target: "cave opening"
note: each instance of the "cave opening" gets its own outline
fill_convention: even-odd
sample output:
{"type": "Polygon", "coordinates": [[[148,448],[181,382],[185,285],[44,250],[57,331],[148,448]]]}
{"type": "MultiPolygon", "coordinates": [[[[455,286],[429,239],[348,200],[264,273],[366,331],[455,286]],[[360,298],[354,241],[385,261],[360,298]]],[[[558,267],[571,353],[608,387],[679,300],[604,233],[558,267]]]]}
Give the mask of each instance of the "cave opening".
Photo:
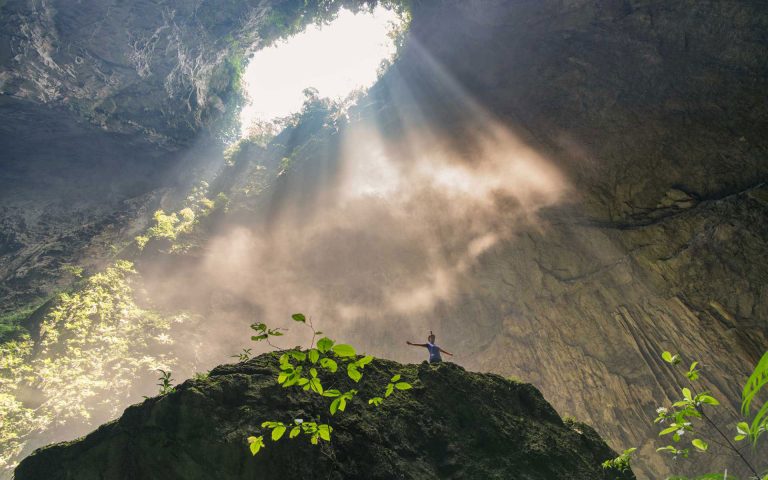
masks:
{"type": "Polygon", "coordinates": [[[241,136],[248,137],[276,131],[290,119],[291,115],[299,113],[307,96],[327,99],[339,105],[342,110],[353,103],[363,93],[372,86],[393,61],[409,25],[409,17],[406,11],[398,11],[380,6],[355,12],[344,7],[330,20],[315,22],[297,34],[282,39],[253,53],[246,64],[241,81],[245,104],[240,114],[241,136]]]}

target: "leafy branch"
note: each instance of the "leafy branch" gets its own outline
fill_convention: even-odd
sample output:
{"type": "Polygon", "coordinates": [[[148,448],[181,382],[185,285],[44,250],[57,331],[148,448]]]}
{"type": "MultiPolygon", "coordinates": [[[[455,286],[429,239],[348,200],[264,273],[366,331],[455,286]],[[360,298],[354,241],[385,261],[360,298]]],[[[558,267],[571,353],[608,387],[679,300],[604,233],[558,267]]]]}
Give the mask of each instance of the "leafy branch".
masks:
{"type": "MultiPolygon", "coordinates": [[[[346,377],[358,384],[363,379],[365,367],[373,361],[374,357],[369,355],[359,356],[352,345],[337,343],[329,337],[321,337],[315,345],[315,338],[323,333],[314,328],[311,319],[300,313],[292,315],[293,320],[310,328],[313,334],[309,348],[304,350],[298,347],[293,349],[281,349],[270,342],[271,337],[283,336],[283,329],[270,329],[265,323],[255,323],[250,327],[257,332],[251,337],[253,341],[264,341],[281,354],[278,361],[279,372],[276,377],[276,382],[284,388],[298,388],[323,400],[331,417],[346,411],[348,405],[354,401],[360,392],[354,388],[343,391],[334,386],[346,377]]],[[[311,444],[316,445],[321,441],[331,442],[333,427],[328,423],[298,419],[287,422],[266,420],[261,424],[262,428],[271,430],[270,437],[273,442],[281,440],[289,430],[288,438],[293,439],[301,435],[309,437],[311,444]]],[[[388,398],[397,390],[408,390],[412,388],[411,384],[402,380],[398,373],[392,377],[384,389],[384,398],[388,398]]],[[[254,435],[247,438],[251,453],[255,455],[265,447],[264,435],[254,435]]],[[[381,397],[375,397],[368,401],[369,405],[378,406],[385,400],[381,397]]]]}
{"type": "MultiPolygon", "coordinates": [[[[708,411],[721,405],[719,401],[707,390],[697,391],[695,384],[701,379],[700,363],[694,360],[684,373],[690,387],[681,387],[682,398],[672,403],[671,407],[658,407],[654,423],[664,426],[659,433],[660,437],[671,437],[673,444],[658,448],[657,452],[671,454],[674,459],[688,457],[691,451],[702,453],[709,451],[709,443],[698,436],[697,421],[702,421],[716,432],[717,436],[709,441],[733,452],[751,473],[750,480],[768,480],[768,472],[760,473],[735,444],[747,439],[751,440],[752,447],[756,448],[758,440],[768,427],[768,400],[761,405],[756,400],[768,383],[768,353],[766,351],[743,387],[741,413],[745,421],[740,421],[736,426],[736,435],[731,439],[713,419],[708,411]],[[679,444],[686,435],[692,437],[689,448],[679,444]],[[749,421],[754,406],[758,411],[749,421]]],[[[603,463],[603,468],[617,468],[623,465],[629,466],[630,456],[636,449],[629,449],[617,458],[603,463]]],[[[661,354],[661,358],[670,365],[677,366],[683,362],[680,355],[666,351],[661,354]]],[[[695,478],[703,480],[734,478],[725,470],[723,474],[707,474],[695,478]]],[[[677,480],[684,480],[686,477],[671,477],[677,480]]]]}

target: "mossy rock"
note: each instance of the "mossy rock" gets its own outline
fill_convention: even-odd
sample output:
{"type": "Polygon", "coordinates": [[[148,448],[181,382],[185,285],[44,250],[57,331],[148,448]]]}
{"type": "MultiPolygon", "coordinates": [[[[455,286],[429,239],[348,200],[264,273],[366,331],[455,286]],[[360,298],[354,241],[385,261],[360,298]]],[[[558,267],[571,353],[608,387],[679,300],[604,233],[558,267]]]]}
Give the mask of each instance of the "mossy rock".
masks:
{"type": "Polygon", "coordinates": [[[365,479],[634,479],[630,471],[622,474],[601,469],[601,462],[616,455],[589,426],[563,421],[535,387],[491,374],[470,373],[453,363],[406,365],[378,359],[366,367],[364,379],[356,386],[346,377],[335,386],[340,389],[357,388],[360,393],[344,412],[329,418],[326,399],[295,388],[285,389],[275,383],[277,356],[266,354],[243,363],[216,367],[207,378],[187,381],[165,396],[152,398],[128,408],[120,419],[105,425],[82,439],[39,449],[21,463],[16,471],[16,480],[54,479],[281,479],[304,478],[365,479]],[[265,420],[291,422],[297,418],[330,422],[334,427],[332,443],[313,447],[304,436],[271,442],[255,457],[250,454],[246,439],[251,435],[264,433],[259,425],[265,420]],[[412,390],[398,391],[378,407],[368,406],[367,399],[380,395],[390,378],[397,373],[414,385],[412,390]]]}

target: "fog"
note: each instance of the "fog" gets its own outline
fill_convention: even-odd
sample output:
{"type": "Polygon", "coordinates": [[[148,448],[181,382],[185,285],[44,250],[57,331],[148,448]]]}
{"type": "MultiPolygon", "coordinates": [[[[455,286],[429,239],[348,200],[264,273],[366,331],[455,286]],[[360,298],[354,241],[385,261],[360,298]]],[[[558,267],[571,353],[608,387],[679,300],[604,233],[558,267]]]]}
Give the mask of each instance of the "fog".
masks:
{"type": "Polygon", "coordinates": [[[265,194],[260,208],[270,210],[269,221],[259,214],[236,224],[228,224],[210,237],[197,258],[168,266],[148,266],[142,273],[155,302],[166,307],[191,309],[204,317],[194,356],[208,368],[250,344],[248,324],[258,321],[290,330],[282,345],[293,346],[307,340],[308,331],[291,324],[290,314],[300,311],[312,317],[317,328],[330,336],[348,341],[371,354],[391,357],[401,361],[421,361],[425,353],[405,346],[405,340],[422,340],[431,329],[441,338],[453,338],[436,315],[437,308],[457,301],[462,280],[470,275],[479,257],[523,228],[546,229],[538,212],[561,201],[568,192],[567,181],[548,160],[522,143],[506,128],[460,92],[453,91],[453,101],[459,103],[473,125],[471,140],[456,148],[456,139],[431,126],[407,98],[399,117],[401,133],[394,136],[381,125],[381,115],[362,115],[352,119],[338,137],[338,157],[320,167],[311,167],[314,177],[291,183],[291,171],[265,194]],[[305,188],[306,181],[313,182],[310,194],[305,188]]]}

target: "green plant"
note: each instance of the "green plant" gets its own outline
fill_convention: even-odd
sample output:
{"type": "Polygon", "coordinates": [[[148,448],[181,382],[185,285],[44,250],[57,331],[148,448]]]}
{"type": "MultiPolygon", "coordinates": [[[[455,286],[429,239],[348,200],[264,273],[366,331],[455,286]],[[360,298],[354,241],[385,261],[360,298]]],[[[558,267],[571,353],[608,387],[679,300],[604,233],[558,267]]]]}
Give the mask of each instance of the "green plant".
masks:
{"type": "Polygon", "coordinates": [[[170,243],[170,252],[182,252],[188,250],[192,245],[189,238],[202,218],[206,217],[216,210],[225,210],[230,200],[221,192],[214,201],[207,197],[209,188],[209,184],[203,180],[190,191],[185,200],[183,208],[176,212],[167,213],[161,209],[157,210],[153,215],[154,224],[141,235],[136,236],[134,240],[139,250],[143,250],[151,239],[163,239],[170,243]]]}
{"type": "MultiPolygon", "coordinates": [[[[327,337],[319,338],[315,346],[315,339],[323,333],[314,328],[312,320],[301,313],[291,315],[294,321],[305,325],[312,330],[312,339],[308,348],[281,349],[270,342],[271,337],[284,336],[283,329],[272,329],[263,323],[255,323],[251,327],[258,333],[251,338],[255,341],[264,341],[280,352],[276,382],[284,388],[295,388],[319,397],[327,404],[327,410],[331,417],[346,411],[348,405],[357,398],[359,391],[353,388],[343,391],[336,387],[345,376],[357,383],[363,379],[365,367],[373,361],[374,357],[367,355],[360,357],[351,345],[338,343],[327,337]]],[[[293,419],[288,422],[268,420],[261,424],[262,428],[271,430],[270,437],[273,442],[279,441],[290,428],[288,438],[293,439],[301,435],[309,438],[311,444],[316,445],[321,441],[331,442],[333,428],[328,417],[323,422],[323,414],[318,414],[316,421],[306,421],[302,419],[293,419]]],[[[377,406],[397,390],[408,390],[412,388],[411,384],[401,380],[401,376],[397,373],[383,389],[383,397],[375,397],[368,400],[367,404],[377,406]]],[[[251,453],[255,455],[265,447],[264,435],[254,435],[247,438],[251,453]]]]}
{"type": "Polygon", "coordinates": [[[0,446],[0,477],[9,474],[31,445],[54,440],[47,435],[54,425],[58,428],[87,425],[95,426],[118,415],[123,405],[120,401],[105,405],[104,398],[130,398],[138,393],[134,388],[136,380],[159,368],[168,369],[176,360],[165,347],[171,340],[172,325],[186,322],[186,315],[165,316],[148,308],[150,304],[140,288],[140,277],[129,260],[117,260],[102,271],[86,277],[77,283],[77,288],[50,300],[40,299],[13,317],[13,322],[21,321],[44,304],[49,304],[41,321],[38,339],[33,339],[29,334],[20,333],[9,341],[4,338],[0,344],[0,446]],[[40,403],[32,406],[23,401],[33,389],[40,403]]]}
{"type": "MultiPolygon", "coordinates": [[[[768,384],[768,352],[766,352],[756,366],[753,372],[748,379],[744,386],[742,394],[741,412],[744,418],[748,420],[751,415],[753,404],[757,399],[757,397],[768,384]]],[[[757,412],[753,417],[751,422],[740,422],[737,426],[737,434],[734,439],[738,442],[748,438],[752,441],[753,446],[756,446],[759,438],[768,428],[768,399],[762,405],[756,408],[757,412]]]]}
{"type": "MultiPolygon", "coordinates": [[[[672,444],[657,448],[657,452],[670,454],[674,458],[688,458],[693,451],[701,454],[710,451],[710,442],[732,452],[751,473],[750,480],[768,480],[768,472],[759,473],[757,468],[748,460],[736,443],[749,439],[753,448],[757,448],[758,440],[768,426],[768,400],[760,405],[757,399],[768,383],[768,352],[766,352],[756,366],[754,370],[745,383],[742,394],[741,411],[743,419],[735,425],[736,435],[731,439],[714,419],[710,410],[718,407],[722,404],[707,390],[700,390],[697,386],[701,378],[701,364],[694,360],[683,373],[688,381],[688,386],[680,387],[681,397],[669,407],[662,406],[657,408],[654,423],[662,426],[658,436],[671,438],[672,444]],[[713,439],[704,440],[702,426],[708,426],[714,433],[713,439]],[[692,438],[688,444],[684,443],[686,438],[692,438]],[[757,412],[752,416],[753,409],[757,412]]],[[[661,354],[661,358],[671,366],[676,367],[682,363],[682,356],[666,351],[661,354]]],[[[603,463],[603,468],[611,468],[623,461],[626,453],[627,466],[631,453],[636,449],[629,449],[617,458],[603,463]]],[[[707,474],[695,478],[699,479],[736,479],[725,471],[724,473],[707,474]]],[[[671,477],[671,479],[682,480],[686,477],[671,477]]]]}
{"type": "Polygon", "coordinates": [[[251,357],[251,349],[249,348],[244,348],[240,353],[230,356],[233,358],[237,358],[239,362],[243,362],[248,361],[251,357]]]}
{"type": "Polygon", "coordinates": [[[156,384],[159,388],[159,395],[165,395],[176,391],[172,385],[173,379],[170,371],[166,371],[162,369],[158,369],[156,370],[162,374],[158,379],[159,383],[156,384]]]}
{"type": "Polygon", "coordinates": [[[630,448],[625,450],[618,456],[616,458],[607,460],[602,463],[602,467],[605,469],[614,469],[623,472],[630,470],[631,466],[631,462],[632,454],[638,449],[634,448],[630,448]]]}

